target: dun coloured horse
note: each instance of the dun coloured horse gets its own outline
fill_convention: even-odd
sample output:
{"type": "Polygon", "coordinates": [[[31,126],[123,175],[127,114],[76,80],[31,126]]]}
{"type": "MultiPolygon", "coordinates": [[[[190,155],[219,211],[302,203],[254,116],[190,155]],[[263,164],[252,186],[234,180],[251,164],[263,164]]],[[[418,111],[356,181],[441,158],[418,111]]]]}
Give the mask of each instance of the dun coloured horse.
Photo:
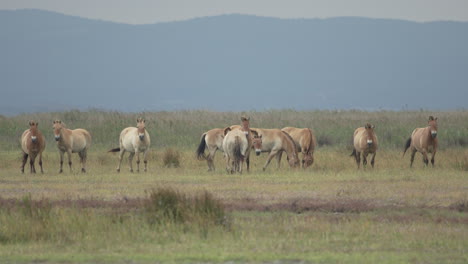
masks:
{"type": "Polygon", "coordinates": [[[59,120],[55,120],[53,123],[54,135],[60,155],[60,168],[59,173],[63,173],[63,163],[64,153],[66,152],[68,157],[68,161],[71,172],[72,168],[71,153],[78,153],[82,167],[81,171],[86,173],[86,167],[87,151],[91,144],[91,135],[87,130],[83,129],[75,129],[73,130],[66,128],[65,124],[59,120]]]}
{"type": "Polygon", "coordinates": [[[223,149],[225,154],[226,162],[226,169],[228,173],[232,173],[237,172],[242,173],[242,168],[246,155],[250,151],[249,148],[248,135],[244,134],[241,130],[237,129],[231,130],[229,127],[224,130],[223,149]]]}
{"type": "Polygon", "coordinates": [[[432,153],[431,163],[433,167],[435,160],[435,155],[437,151],[438,142],[437,135],[437,128],[438,130],[437,121],[438,118],[433,118],[435,117],[429,115],[428,126],[424,128],[418,128],[414,129],[410,137],[407,141],[405,145],[405,149],[403,155],[403,157],[409,147],[411,150],[411,160],[410,167],[412,167],[415,155],[418,150],[423,156],[423,162],[428,166],[428,157],[427,153],[432,153]]]}
{"type": "Polygon", "coordinates": [[[281,156],[282,152],[286,152],[288,158],[288,162],[291,167],[297,167],[299,164],[298,153],[294,141],[289,134],[279,129],[269,129],[251,128],[254,130],[262,137],[262,145],[261,152],[269,152],[269,155],[262,169],[266,171],[266,167],[270,164],[272,158],[276,156],[277,158],[277,166],[279,169],[280,165],[281,156]]]}
{"type": "Polygon", "coordinates": [[[223,151],[223,147],[224,131],[225,129],[220,128],[216,128],[208,131],[202,134],[199,146],[198,147],[196,153],[199,160],[206,159],[208,166],[208,171],[214,171],[215,169],[214,162],[214,158],[217,150],[223,151]],[[205,149],[208,149],[208,155],[205,155],[205,149]]]}
{"type": "Polygon", "coordinates": [[[137,166],[137,172],[139,172],[140,158],[140,153],[143,152],[144,164],[144,171],[147,172],[147,155],[150,145],[150,137],[148,132],[145,127],[145,120],[141,118],[137,118],[137,127],[128,127],[122,130],[120,136],[119,141],[120,147],[109,150],[109,152],[120,152],[119,157],[119,164],[117,168],[117,172],[120,172],[121,165],[123,156],[126,151],[130,152],[128,159],[129,161],[130,172],[133,172],[132,160],[136,153],[137,158],[136,162],[137,166]]]}
{"type": "Polygon", "coordinates": [[[298,152],[302,152],[302,168],[306,168],[312,165],[314,161],[314,157],[313,156],[316,144],[316,139],[311,129],[309,128],[304,128],[286,127],[281,130],[289,134],[294,141],[298,152]]]}
{"type": "Polygon", "coordinates": [[[46,143],[44,135],[39,131],[38,127],[38,123],[30,120],[29,124],[30,128],[24,131],[21,137],[21,144],[23,155],[22,165],[21,168],[21,172],[24,173],[24,168],[26,163],[29,155],[30,163],[30,173],[36,173],[35,164],[35,160],[38,155],[39,157],[39,164],[41,168],[41,173],[43,173],[42,158],[42,153],[46,147],[46,143]]]}
{"type": "Polygon", "coordinates": [[[357,128],[354,132],[353,142],[354,144],[354,148],[352,154],[349,156],[354,156],[359,170],[360,166],[361,154],[362,152],[363,166],[367,166],[367,158],[368,154],[372,154],[371,163],[372,167],[374,167],[376,153],[378,148],[378,144],[377,137],[374,131],[374,126],[368,123],[363,127],[357,128]]]}

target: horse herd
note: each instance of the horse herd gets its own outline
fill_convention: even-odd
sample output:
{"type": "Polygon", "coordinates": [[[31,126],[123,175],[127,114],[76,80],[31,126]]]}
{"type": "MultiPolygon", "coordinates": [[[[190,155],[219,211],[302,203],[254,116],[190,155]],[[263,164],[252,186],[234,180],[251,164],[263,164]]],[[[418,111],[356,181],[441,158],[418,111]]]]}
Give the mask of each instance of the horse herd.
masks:
{"type": "MultiPolygon", "coordinates": [[[[316,145],[316,137],[310,128],[287,127],[280,129],[249,128],[249,118],[241,117],[242,125],[233,125],[229,127],[212,129],[203,133],[196,152],[198,159],[207,161],[209,171],[215,170],[214,161],[215,154],[219,150],[223,152],[226,160],[226,169],[229,173],[242,172],[244,161],[248,172],[251,148],[258,156],[262,152],[269,152],[268,157],[263,167],[264,171],[273,158],[277,158],[277,166],[279,167],[283,152],[286,153],[289,167],[297,167],[301,164],[302,168],[306,168],[312,165],[314,161],[313,155],[316,145]],[[303,154],[299,161],[299,153],[303,154]],[[204,154],[207,149],[209,154],[204,154]]],[[[81,171],[86,172],[87,151],[91,143],[91,135],[86,129],[69,129],[59,120],[54,120],[53,124],[54,136],[60,156],[60,173],[63,172],[63,162],[64,154],[67,153],[70,172],[72,168],[71,153],[78,153],[82,167],[81,171]]],[[[147,171],[147,156],[150,145],[150,137],[145,125],[145,119],[137,118],[137,127],[127,127],[121,131],[119,141],[119,147],[109,150],[109,152],[120,152],[117,172],[120,172],[121,162],[126,151],[130,153],[128,158],[130,171],[133,172],[132,160],[136,154],[137,173],[140,168],[140,153],[143,153],[144,171],[147,171]]],[[[428,153],[432,153],[431,162],[433,166],[438,144],[437,135],[437,119],[430,115],[427,127],[414,129],[410,137],[406,142],[403,156],[409,148],[411,152],[411,161],[410,166],[412,166],[416,152],[420,152],[423,156],[423,162],[427,165],[429,164],[428,153]]],[[[20,141],[23,154],[21,172],[24,173],[24,168],[29,156],[30,161],[30,173],[36,173],[35,164],[35,158],[39,157],[39,164],[43,174],[42,159],[42,153],[45,149],[46,141],[44,136],[38,128],[38,122],[29,121],[30,128],[24,131],[20,141]]],[[[374,126],[368,123],[363,127],[359,127],[354,131],[353,140],[353,151],[350,155],[354,157],[358,168],[362,165],[366,167],[368,154],[372,155],[370,163],[374,167],[378,144],[377,136],[374,130],[374,126]]]]}

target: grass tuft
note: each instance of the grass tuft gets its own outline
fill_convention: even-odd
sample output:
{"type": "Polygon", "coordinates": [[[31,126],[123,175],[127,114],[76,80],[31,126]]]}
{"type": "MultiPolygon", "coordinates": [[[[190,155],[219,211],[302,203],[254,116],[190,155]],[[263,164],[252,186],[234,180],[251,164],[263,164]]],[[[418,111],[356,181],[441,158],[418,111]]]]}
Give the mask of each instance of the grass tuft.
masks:
{"type": "Polygon", "coordinates": [[[179,151],[171,148],[168,148],[164,151],[163,156],[163,162],[164,166],[169,168],[171,167],[176,168],[180,167],[180,157],[181,155],[179,151]]]}

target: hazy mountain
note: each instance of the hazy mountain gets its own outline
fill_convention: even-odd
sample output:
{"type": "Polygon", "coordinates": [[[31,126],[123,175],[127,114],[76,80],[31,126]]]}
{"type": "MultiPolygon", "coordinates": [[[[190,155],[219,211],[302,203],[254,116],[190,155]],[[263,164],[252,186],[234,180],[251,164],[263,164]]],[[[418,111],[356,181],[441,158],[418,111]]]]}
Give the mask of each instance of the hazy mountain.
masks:
{"type": "Polygon", "coordinates": [[[468,108],[468,22],[443,22],[419,23],[404,21],[360,18],[304,19],[289,20],[239,15],[230,15],[202,18],[185,21],[147,25],[127,25],[74,17],[38,10],[20,10],[16,11],[0,11],[0,114],[12,114],[22,112],[59,110],[73,108],[97,108],[127,111],[190,109],[235,110],[261,110],[274,108],[315,109],[447,109],[468,108]]]}

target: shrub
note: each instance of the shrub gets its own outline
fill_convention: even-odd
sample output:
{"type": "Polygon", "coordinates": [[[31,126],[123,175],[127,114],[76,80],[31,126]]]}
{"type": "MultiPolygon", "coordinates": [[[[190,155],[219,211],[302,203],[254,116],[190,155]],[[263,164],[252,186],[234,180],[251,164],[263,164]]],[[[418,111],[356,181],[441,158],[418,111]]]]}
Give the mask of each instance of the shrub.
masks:
{"type": "Polygon", "coordinates": [[[180,152],[171,148],[167,148],[163,154],[163,165],[166,167],[172,167],[176,168],[180,167],[180,152]]]}
{"type": "Polygon", "coordinates": [[[177,224],[192,223],[197,223],[202,226],[217,225],[225,225],[225,215],[224,206],[209,193],[207,191],[190,198],[184,194],[177,191],[171,188],[160,188],[151,191],[148,198],[144,202],[144,206],[148,222],[152,224],[173,223],[177,224]]]}

